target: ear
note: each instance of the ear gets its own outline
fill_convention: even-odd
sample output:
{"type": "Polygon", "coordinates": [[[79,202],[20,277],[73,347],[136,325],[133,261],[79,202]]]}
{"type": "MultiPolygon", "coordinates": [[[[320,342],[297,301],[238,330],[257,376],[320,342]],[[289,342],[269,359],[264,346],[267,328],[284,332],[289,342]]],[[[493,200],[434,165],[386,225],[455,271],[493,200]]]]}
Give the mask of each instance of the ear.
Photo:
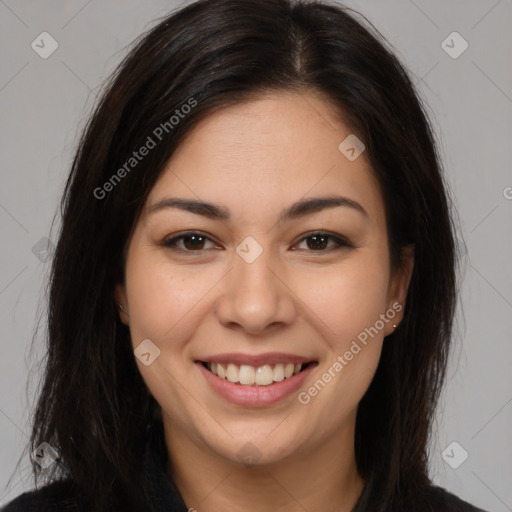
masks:
{"type": "Polygon", "coordinates": [[[114,297],[119,314],[121,322],[128,326],[129,323],[128,308],[127,303],[125,289],[124,285],[120,284],[115,286],[114,297]]]}
{"type": "Polygon", "coordinates": [[[401,254],[401,263],[399,267],[395,269],[390,281],[390,285],[388,291],[388,308],[396,312],[392,320],[387,323],[384,332],[385,337],[395,331],[392,324],[398,325],[402,322],[406,303],[406,299],[408,290],[414,267],[414,245],[408,245],[403,248],[401,254]]]}

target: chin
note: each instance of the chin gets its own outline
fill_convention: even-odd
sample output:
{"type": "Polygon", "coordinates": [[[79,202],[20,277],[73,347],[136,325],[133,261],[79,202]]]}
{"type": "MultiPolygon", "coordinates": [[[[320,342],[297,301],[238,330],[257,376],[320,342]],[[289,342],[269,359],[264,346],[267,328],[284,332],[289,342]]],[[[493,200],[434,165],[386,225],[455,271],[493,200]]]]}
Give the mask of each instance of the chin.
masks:
{"type": "MultiPolygon", "coordinates": [[[[257,436],[252,433],[251,435],[229,437],[223,445],[215,444],[210,444],[210,448],[220,456],[234,463],[239,463],[249,466],[256,466],[260,467],[277,463],[287,458],[295,453],[297,447],[286,444],[293,436],[282,439],[278,437],[271,439],[267,433],[257,436]]],[[[275,426],[268,430],[270,433],[275,426]]]]}

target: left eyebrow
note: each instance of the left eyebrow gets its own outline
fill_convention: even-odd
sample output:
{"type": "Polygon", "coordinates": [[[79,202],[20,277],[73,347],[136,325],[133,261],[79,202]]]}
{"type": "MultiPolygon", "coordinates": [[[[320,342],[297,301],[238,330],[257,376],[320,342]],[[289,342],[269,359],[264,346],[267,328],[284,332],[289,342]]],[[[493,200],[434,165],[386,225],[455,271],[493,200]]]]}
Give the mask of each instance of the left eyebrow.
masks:
{"type": "MultiPolygon", "coordinates": [[[[368,217],[368,213],[360,203],[352,199],[341,196],[328,196],[297,201],[281,212],[278,222],[278,224],[312,214],[328,208],[341,207],[346,207],[354,209],[366,217],[368,217]]],[[[228,221],[231,217],[229,210],[222,206],[198,200],[179,198],[164,198],[149,208],[149,213],[160,211],[167,208],[176,208],[209,218],[216,220],[228,221]]]]}
{"type": "Polygon", "coordinates": [[[342,196],[328,196],[330,197],[313,198],[305,200],[297,201],[283,211],[280,216],[278,223],[280,224],[284,222],[311,214],[328,208],[341,207],[346,207],[351,208],[362,214],[366,217],[368,217],[368,213],[360,203],[352,199],[342,196]]]}

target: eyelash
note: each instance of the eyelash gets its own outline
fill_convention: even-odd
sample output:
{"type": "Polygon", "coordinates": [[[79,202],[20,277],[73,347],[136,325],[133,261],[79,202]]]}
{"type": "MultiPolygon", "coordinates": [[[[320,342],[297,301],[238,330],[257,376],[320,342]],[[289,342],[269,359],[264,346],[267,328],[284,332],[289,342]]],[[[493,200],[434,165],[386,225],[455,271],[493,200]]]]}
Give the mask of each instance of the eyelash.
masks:
{"type": "MultiPolygon", "coordinates": [[[[355,248],[348,240],[343,237],[335,235],[322,231],[316,231],[308,233],[300,239],[298,243],[300,243],[311,238],[318,237],[323,237],[334,241],[339,247],[316,250],[309,250],[309,252],[315,252],[322,253],[329,252],[343,248],[355,248]]],[[[189,250],[176,247],[178,241],[189,237],[196,236],[202,237],[203,239],[214,242],[209,237],[202,233],[197,231],[189,231],[169,239],[163,241],[161,245],[174,251],[178,252],[196,254],[202,252],[207,249],[189,250]]]]}

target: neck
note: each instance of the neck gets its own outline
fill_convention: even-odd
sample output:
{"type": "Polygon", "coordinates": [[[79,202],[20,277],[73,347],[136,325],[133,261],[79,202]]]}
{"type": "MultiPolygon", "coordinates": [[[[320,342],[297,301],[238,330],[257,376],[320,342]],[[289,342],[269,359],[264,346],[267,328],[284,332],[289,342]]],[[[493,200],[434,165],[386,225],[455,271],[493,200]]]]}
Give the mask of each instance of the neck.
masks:
{"type": "Polygon", "coordinates": [[[169,454],[168,474],[176,485],[188,508],[203,512],[223,510],[246,512],[249,504],[251,512],[262,512],[270,510],[277,512],[303,512],[307,510],[321,510],[341,512],[351,512],[365,484],[357,471],[354,449],[354,428],[345,429],[323,440],[322,444],[272,463],[265,464],[245,465],[223,457],[213,452],[174,425],[168,423],[168,417],[164,421],[165,436],[169,454]]]}

